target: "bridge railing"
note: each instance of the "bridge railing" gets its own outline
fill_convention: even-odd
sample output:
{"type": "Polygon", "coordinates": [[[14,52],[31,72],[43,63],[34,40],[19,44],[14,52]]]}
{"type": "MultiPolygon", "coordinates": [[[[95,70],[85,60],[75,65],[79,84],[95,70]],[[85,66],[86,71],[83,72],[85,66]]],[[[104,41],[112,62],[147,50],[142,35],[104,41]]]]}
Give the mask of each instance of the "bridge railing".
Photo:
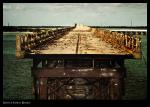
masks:
{"type": "Polygon", "coordinates": [[[43,31],[43,30],[39,32],[34,32],[30,34],[22,34],[16,35],[16,57],[19,58],[23,58],[25,53],[28,52],[32,52],[32,49],[34,49],[44,44],[49,41],[52,41],[61,37],[66,34],[75,27],[68,27],[70,28],[65,28],[53,30],[47,30],[43,31]]]}
{"type": "Polygon", "coordinates": [[[115,48],[116,48],[127,51],[132,54],[133,54],[134,58],[141,58],[141,38],[138,34],[134,35],[129,35],[121,33],[120,33],[113,31],[113,32],[108,30],[98,29],[98,27],[94,33],[94,35],[95,35],[101,38],[101,40],[102,40],[110,44],[115,48]]]}

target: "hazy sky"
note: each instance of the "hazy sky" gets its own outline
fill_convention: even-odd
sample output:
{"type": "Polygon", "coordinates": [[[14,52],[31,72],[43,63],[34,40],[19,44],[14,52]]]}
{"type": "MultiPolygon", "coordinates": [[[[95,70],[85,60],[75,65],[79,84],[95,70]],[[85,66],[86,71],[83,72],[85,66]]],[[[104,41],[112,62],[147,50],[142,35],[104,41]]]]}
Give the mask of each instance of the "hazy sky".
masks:
{"type": "Polygon", "coordinates": [[[93,25],[97,26],[104,25],[126,26],[130,26],[131,24],[131,19],[132,21],[132,25],[135,26],[140,26],[142,25],[147,26],[147,3],[3,3],[3,25],[8,25],[8,23],[13,26],[24,25],[38,26],[39,25],[50,25],[48,26],[55,25],[74,25],[74,23],[81,23],[87,25],[93,25]]]}

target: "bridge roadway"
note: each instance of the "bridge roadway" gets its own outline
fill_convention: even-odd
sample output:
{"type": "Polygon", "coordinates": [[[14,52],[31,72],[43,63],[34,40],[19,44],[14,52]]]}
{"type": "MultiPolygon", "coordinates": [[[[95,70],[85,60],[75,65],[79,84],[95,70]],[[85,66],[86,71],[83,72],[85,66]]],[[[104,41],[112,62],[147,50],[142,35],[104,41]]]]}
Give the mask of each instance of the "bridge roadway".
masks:
{"type": "Polygon", "coordinates": [[[56,39],[53,43],[49,43],[48,45],[37,48],[33,50],[32,51],[34,52],[29,54],[106,54],[110,55],[114,54],[121,55],[128,55],[131,54],[126,51],[115,48],[110,44],[106,43],[106,42],[101,40],[101,38],[97,37],[93,34],[94,30],[95,29],[87,30],[78,30],[74,29],[67,34],[57,40],[56,39]]]}

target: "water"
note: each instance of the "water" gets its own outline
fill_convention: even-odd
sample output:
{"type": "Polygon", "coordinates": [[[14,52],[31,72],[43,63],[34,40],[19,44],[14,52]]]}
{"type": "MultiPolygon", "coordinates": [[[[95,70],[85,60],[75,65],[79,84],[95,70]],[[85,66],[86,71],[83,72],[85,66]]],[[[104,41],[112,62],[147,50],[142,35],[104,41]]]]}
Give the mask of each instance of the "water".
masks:
{"type": "MultiPolygon", "coordinates": [[[[20,33],[19,32],[11,33],[13,32],[8,33],[4,32],[6,33],[3,33],[3,99],[20,100],[30,99],[34,99],[34,97],[32,93],[32,81],[31,72],[32,60],[30,59],[24,59],[16,60],[15,55],[15,50],[16,44],[15,40],[16,34],[20,33]]],[[[147,95],[147,66],[145,65],[145,61],[147,64],[147,36],[142,36],[142,44],[143,56],[145,57],[146,61],[142,60],[144,59],[138,60],[127,60],[125,61],[125,65],[127,69],[127,76],[125,79],[125,83],[126,93],[124,97],[122,98],[125,100],[130,100],[145,99],[147,95]]]]}
{"type": "Polygon", "coordinates": [[[16,100],[23,99],[33,99],[32,90],[32,84],[31,69],[30,69],[32,64],[32,60],[28,59],[18,60],[16,60],[15,54],[16,40],[15,42],[16,36],[17,33],[3,33],[3,98],[6,99],[16,100]]]}
{"type": "Polygon", "coordinates": [[[138,60],[132,60],[134,59],[127,60],[125,61],[125,65],[127,69],[127,76],[125,80],[126,96],[125,94],[124,99],[131,100],[137,100],[146,99],[147,95],[147,36],[142,36],[142,59],[138,60]]]}

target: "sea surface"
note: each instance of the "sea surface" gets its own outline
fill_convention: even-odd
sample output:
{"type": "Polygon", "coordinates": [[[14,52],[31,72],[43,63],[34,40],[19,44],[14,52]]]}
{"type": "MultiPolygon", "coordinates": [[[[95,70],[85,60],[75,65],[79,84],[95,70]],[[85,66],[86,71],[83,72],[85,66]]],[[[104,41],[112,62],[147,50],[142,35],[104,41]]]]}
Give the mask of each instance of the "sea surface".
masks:
{"type": "MultiPolygon", "coordinates": [[[[19,100],[34,99],[34,97],[32,93],[32,81],[31,72],[32,60],[30,59],[16,59],[15,55],[16,41],[15,41],[17,33],[18,34],[22,32],[3,32],[3,99],[8,100],[19,100]]],[[[137,100],[146,99],[147,97],[147,37],[148,36],[144,35],[142,37],[142,59],[136,60],[135,59],[125,60],[125,65],[127,69],[127,76],[125,79],[125,94],[123,97],[124,100],[137,100]]]]}

